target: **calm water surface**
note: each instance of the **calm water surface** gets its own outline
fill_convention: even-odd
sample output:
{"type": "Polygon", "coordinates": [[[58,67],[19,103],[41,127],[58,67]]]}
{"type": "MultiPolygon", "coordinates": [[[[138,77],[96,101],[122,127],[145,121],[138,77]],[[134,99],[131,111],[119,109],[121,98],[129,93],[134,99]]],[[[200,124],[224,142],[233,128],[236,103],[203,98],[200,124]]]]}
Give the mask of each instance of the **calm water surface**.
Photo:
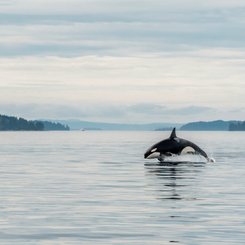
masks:
{"type": "Polygon", "coordinates": [[[192,140],[206,150],[208,154],[216,159],[216,163],[202,164],[185,164],[162,166],[155,160],[143,160],[144,151],[152,144],[168,136],[169,132],[88,132],[0,132],[0,244],[161,244],[245,244],[245,133],[219,132],[178,132],[179,136],[192,140]]]}

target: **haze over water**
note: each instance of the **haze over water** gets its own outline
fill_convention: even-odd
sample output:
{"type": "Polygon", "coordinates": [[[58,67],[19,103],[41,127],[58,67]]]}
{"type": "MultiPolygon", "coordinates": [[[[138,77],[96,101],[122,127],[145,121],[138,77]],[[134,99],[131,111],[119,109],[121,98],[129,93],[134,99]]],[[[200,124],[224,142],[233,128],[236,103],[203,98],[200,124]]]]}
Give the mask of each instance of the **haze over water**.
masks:
{"type": "Polygon", "coordinates": [[[168,136],[168,132],[71,132],[1,132],[0,143],[1,156],[0,161],[0,244],[186,244],[244,244],[245,210],[245,173],[244,154],[245,140],[244,133],[232,132],[177,132],[178,136],[192,140],[205,150],[210,156],[215,158],[216,163],[201,164],[191,163],[165,166],[158,164],[157,160],[143,160],[144,151],[152,144],[168,136]]]}

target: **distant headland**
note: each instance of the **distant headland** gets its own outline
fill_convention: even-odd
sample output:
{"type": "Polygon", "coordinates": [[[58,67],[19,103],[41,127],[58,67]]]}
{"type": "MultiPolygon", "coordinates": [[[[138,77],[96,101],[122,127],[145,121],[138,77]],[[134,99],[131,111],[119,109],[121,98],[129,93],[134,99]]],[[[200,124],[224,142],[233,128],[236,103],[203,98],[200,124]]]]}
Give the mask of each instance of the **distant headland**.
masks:
{"type": "Polygon", "coordinates": [[[217,120],[215,121],[211,121],[207,122],[203,121],[195,122],[191,122],[184,125],[180,128],[180,130],[184,130],[189,131],[187,130],[196,131],[244,131],[245,129],[245,121],[229,121],[217,120]]]}
{"type": "MultiPolygon", "coordinates": [[[[182,125],[179,129],[183,131],[245,131],[245,121],[229,121],[217,120],[215,121],[206,121],[192,122],[182,125]]],[[[169,128],[165,128],[161,129],[155,129],[159,131],[160,130],[162,131],[169,130],[169,128]]]]}
{"type": "Polygon", "coordinates": [[[34,120],[34,121],[23,119],[25,118],[11,116],[1,115],[0,116],[0,131],[44,131],[63,130],[65,131],[70,130],[69,126],[58,123],[46,121],[34,120]]]}

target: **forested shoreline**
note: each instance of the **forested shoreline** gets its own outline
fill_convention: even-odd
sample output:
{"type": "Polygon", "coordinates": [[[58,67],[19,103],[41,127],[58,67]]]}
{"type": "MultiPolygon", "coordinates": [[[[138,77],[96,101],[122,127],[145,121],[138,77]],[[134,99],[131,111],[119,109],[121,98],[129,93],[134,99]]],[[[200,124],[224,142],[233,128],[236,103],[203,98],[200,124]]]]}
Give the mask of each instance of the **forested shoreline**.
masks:
{"type": "Polygon", "coordinates": [[[40,131],[59,130],[69,130],[69,127],[61,124],[62,123],[57,123],[45,121],[33,120],[29,120],[23,119],[25,118],[4,115],[0,115],[0,131],[40,131]]]}
{"type": "Polygon", "coordinates": [[[229,127],[229,131],[245,131],[245,121],[240,121],[242,122],[230,123],[229,127]]]}

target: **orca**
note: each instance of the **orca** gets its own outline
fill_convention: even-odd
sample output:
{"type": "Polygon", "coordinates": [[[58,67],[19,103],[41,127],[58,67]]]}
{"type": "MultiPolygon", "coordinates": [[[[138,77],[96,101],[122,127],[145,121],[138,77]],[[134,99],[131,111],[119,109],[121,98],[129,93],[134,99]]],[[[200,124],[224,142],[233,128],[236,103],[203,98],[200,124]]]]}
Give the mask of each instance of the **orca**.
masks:
{"type": "Polygon", "coordinates": [[[177,129],[173,128],[170,137],[157,143],[152,146],[145,152],[144,157],[145,159],[149,159],[156,158],[161,162],[163,162],[165,158],[178,155],[189,154],[193,154],[200,155],[207,159],[207,161],[213,161],[208,156],[205,151],[204,151],[199,147],[195,144],[185,139],[180,138],[176,136],[176,130],[177,129]]]}

